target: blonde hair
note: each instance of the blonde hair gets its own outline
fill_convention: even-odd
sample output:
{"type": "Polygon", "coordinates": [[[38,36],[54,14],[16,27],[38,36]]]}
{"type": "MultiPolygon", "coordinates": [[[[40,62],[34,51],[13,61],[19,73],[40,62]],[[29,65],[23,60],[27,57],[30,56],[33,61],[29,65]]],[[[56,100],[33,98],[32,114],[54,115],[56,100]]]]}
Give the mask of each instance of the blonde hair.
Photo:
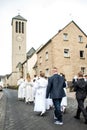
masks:
{"type": "Polygon", "coordinates": [[[27,81],[31,81],[31,78],[29,73],[28,72],[26,77],[27,81]]]}

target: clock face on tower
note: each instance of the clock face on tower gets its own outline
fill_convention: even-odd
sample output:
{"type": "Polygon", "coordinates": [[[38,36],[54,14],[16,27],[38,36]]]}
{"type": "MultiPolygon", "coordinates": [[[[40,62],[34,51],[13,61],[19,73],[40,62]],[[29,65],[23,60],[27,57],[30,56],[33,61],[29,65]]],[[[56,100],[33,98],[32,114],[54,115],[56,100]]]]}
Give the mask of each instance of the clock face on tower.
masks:
{"type": "Polygon", "coordinates": [[[23,40],[23,36],[18,35],[16,38],[16,39],[18,42],[22,42],[23,40]]]}

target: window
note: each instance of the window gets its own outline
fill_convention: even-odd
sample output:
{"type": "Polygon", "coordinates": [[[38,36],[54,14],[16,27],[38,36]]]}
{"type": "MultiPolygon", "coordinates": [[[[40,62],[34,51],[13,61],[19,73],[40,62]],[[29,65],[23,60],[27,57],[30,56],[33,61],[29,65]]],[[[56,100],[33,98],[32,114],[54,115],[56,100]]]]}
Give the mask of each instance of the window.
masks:
{"type": "Polygon", "coordinates": [[[48,52],[46,52],[45,57],[46,60],[48,60],[48,52]]]}
{"type": "Polygon", "coordinates": [[[21,33],[21,22],[19,22],[19,33],[21,33]]]}
{"type": "Polygon", "coordinates": [[[83,74],[85,73],[86,69],[85,67],[81,67],[81,72],[82,70],[83,74]]]}
{"type": "Polygon", "coordinates": [[[15,24],[17,25],[15,25],[16,33],[18,33],[18,23],[17,20],[15,24]]]}
{"type": "Polygon", "coordinates": [[[79,35],[78,38],[78,40],[81,44],[83,41],[83,37],[79,35]]]}
{"type": "Polygon", "coordinates": [[[21,46],[19,46],[19,50],[21,50],[21,46]]]}
{"type": "Polygon", "coordinates": [[[42,62],[42,57],[41,56],[39,57],[40,61],[39,63],[41,64],[42,62]]]}
{"type": "Polygon", "coordinates": [[[48,67],[45,71],[45,74],[48,78],[49,76],[49,69],[48,67]]]}
{"type": "Polygon", "coordinates": [[[16,33],[20,32],[18,33],[24,33],[24,22],[21,23],[21,22],[16,21],[15,25],[15,29],[16,33]]]}
{"type": "Polygon", "coordinates": [[[66,41],[68,40],[68,35],[69,34],[65,33],[63,35],[63,40],[66,41]]]}
{"type": "Polygon", "coordinates": [[[64,49],[64,57],[69,57],[69,49],[64,49]]]}
{"type": "Polygon", "coordinates": [[[42,73],[41,69],[40,71],[40,75],[42,73]]]}
{"type": "Polygon", "coordinates": [[[84,51],[81,50],[80,53],[80,58],[84,58],[84,51]]]}
{"type": "Polygon", "coordinates": [[[24,22],[22,22],[22,33],[24,33],[24,22]]]}

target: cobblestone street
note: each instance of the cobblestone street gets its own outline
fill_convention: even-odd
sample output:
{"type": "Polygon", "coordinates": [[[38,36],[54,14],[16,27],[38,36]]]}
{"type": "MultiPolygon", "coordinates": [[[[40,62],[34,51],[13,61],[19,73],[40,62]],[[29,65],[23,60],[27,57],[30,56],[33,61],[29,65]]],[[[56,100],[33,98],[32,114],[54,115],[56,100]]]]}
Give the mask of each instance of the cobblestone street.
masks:
{"type": "Polygon", "coordinates": [[[53,115],[53,109],[50,110],[46,112],[46,114],[42,117],[38,115],[38,114],[33,111],[33,104],[26,104],[22,101],[18,101],[17,96],[17,90],[13,90],[5,89],[3,91],[3,95],[1,99],[0,100],[0,130],[45,130],[51,129],[49,130],[65,130],[63,129],[71,130],[75,129],[76,130],[85,130],[87,129],[87,125],[84,124],[84,120],[82,115],[81,120],[76,120],[72,117],[75,115],[76,109],[77,104],[75,98],[75,94],[73,92],[69,93],[68,94],[68,104],[66,113],[63,115],[63,119],[64,125],[61,126],[57,125],[54,124],[53,115]]]}

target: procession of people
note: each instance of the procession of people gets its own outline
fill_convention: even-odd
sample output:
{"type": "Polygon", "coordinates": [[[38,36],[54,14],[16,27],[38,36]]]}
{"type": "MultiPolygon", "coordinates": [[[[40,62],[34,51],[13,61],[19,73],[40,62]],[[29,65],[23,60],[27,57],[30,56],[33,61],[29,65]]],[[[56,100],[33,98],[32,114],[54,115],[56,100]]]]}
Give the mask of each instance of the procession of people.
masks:
{"type": "Polygon", "coordinates": [[[51,98],[46,99],[46,89],[48,84],[48,80],[46,78],[44,73],[41,73],[40,76],[36,76],[36,74],[32,80],[29,74],[30,73],[27,73],[25,81],[22,76],[21,78],[20,76],[20,78],[17,83],[18,87],[18,100],[23,100],[26,104],[33,103],[34,105],[34,111],[39,112],[41,112],[41,116],[42,115],[47,111],[45,110],[49,110],[52,106],[53,108],[53,104],[52,99],[49,99],[51,98]]]}
{"type": "MultiPolygon", "coordinates": [[[[45,115],[46,111],[51,109],[51,107],[54,111],[54,124],[59,125],[63,125],[63,113],[66,113],[68,103],[67,102],[67,92],[68,84],[65,75],[62,73],[58,74],[58,70],[55,66],[53,69],[53,75],[49,77],[47,77],[46,78],[45,73],[41,72],[39,76],[36,75],[35,74],[33,79],[31,79],[31,77],[29,73],[27,73],[26,78],[27,79],[23,79],[21,76],[17,83],[18,87],[18,100],[22,100],[27,104],[33,104],[33,111],[37,113],[41,116],[45,115]]],[[[87,107],[83,109],[80,105],[84,106],[84,102],[83,100],[78,100],[76,95],[77,103],[78,101],[78,106],[77,113],[79,110],[79,116],[81,112],[82,112],[85,119],[85,124],[87,124],[87,107]]],[[[80,89],[82,86],[82,92],[84,88],[83,87],[85,87],[85,99],[87,95],[87,76],[85,76],[84,81],[84,85],[80,83],[81,86],[80,89]]],[[[79,89],[77,89],[79,85],[78,82],[79,80],[73,80],[72,83],[73,83],[74,91],[76,91],[76,93],[78,93],[77,90],[79,89]]],[[[78,112],[77,115],[73,118],[80,119],[80,116],[78,117],[77,118],[78,112]]],[[[77,78],[79,79],[79,77],[77,78]]]]}

